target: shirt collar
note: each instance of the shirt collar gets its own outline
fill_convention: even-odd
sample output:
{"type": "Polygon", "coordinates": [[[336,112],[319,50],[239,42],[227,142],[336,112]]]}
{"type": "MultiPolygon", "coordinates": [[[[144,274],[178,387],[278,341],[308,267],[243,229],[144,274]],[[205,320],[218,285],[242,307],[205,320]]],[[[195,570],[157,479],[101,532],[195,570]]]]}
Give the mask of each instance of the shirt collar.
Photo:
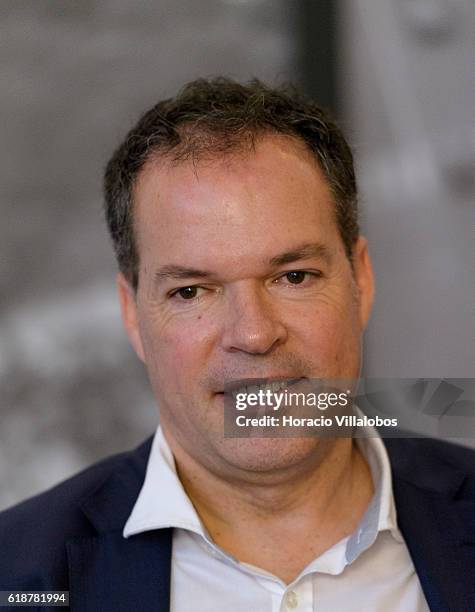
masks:
{"type": "MultiPolygon", "coordinates": [[[[399,543],[403,540],[397,525],[395,502],[392,487],[392,479],[389,458],[383,442],[376,429],[370,426],[364,426],[359,429],[362,435],[355,438],[361,452],[368,462],[373,480],[374,494],[357,528],[347,540],[345,555],[348,563],[352,563],[361,553],[372,545],[380,532],[388,530],[399,543]]],[[[357,408],[357,413],[361,416],[363,415],[357,408]]]]}
{"type": "MultiPolygon", "coordinates": [[[[145,531],[171,527],[185,529],[199,534],[210,544],[210,539],[197,513],[185,491],[177,474],[173,455],[159,425],[154,437],[144,483],[131,513],[124,527],[123,536],[128,537],[145,531]]],[[[356,442],[370,467],[375,493],[356,530],[346,540],[345,558],[347,563],[352,563],[361,553],[372,545],[380,531],[389,530],[395,539],[402,542],[402,537],[397,527],[396,515],[389,458],[385,446],[376,429],[372,427],[362,427],[362,437],[356,437],[356,442]]],[[[356,408],[358,414],[362,416],[361,412],[356,408]]]]}
{"type": "Polygon", "coordinates": [[[177,527],[193,531],[205,537],[205,529],[184,489],[176,471],[175,462],[170,448],[159,425],[155,434],[147,466],[144,483],[123,531],[124,538],[146,531],[171,527],[177,527]]]}

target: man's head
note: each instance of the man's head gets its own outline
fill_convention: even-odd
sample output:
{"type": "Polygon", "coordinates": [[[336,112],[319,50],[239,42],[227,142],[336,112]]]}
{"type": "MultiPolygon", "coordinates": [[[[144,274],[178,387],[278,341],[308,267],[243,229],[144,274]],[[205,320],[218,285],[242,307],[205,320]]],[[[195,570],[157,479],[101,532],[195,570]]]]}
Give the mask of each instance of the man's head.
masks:
{"type": "Polygon", "coordinates": [[[311,458],[317,447],[316,439],[223,439],[223,389],[227,381],[246,378],[356,378],[359,372],[361,335],[369,316],[372,298],[372,274],[364,239],[358,236],[355,181],[351,154],[340,132],[315,105],[290,94],[270,89],[255,81],[246,86],[220,79],[191,83],[177,98],[159,103],[141,119],[112,158],[105,175],[107,217],[120,265],[119,286],[125,328],[137,353],[145,363],[161,412],[161,421],[170,439],[197,462],[222,473],[277,471],[311,458]]]}

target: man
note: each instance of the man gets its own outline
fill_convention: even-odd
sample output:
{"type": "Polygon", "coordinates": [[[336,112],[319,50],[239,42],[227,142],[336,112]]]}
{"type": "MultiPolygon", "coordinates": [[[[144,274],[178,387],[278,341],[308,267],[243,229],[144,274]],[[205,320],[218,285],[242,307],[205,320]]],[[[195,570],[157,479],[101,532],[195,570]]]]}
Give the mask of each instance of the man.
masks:
{"type": "Polygon", "coordinates": [[[223,412],[227,385],[257,378],[282,383],[312,379],[356,379],[360,371],[362,334],[369,318],[373,296],[373,279],[366,241],[358,232],[355,177],[350,150],[336,126],[313,104],[290,92],[271,89],[256,81],[244,86],[225,79],[193,81],[174,99],[162,101],[142,117],[108,164],[105,180],[106,213],[119,264],[118,286],[125,329],[139,358],[144,362],[160,409],[161,428],[138,450],[108,459],[46,493],[0,515],[0,590],[70,590],[72,610],[260,610],[321,610],[466,611],[475,609],[473,504],[475,489],[473,452],[431,440],[387,440],[369,436],[356,442],[349,437],[224,437],[223,412]]]}

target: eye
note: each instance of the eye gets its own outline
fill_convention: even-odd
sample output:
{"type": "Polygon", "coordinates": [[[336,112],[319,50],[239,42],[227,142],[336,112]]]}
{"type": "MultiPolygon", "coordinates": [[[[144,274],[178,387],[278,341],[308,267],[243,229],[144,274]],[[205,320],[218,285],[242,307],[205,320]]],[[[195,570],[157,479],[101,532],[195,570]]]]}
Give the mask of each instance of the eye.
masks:
{"type": "Polygon", "coordinates": [[[183,300],[192,300],[197,297],[200,287],[196,286],[187,286],[176,290],[170,294],[171,297],[178,296],[183,300]]]}
{"type": "Polygon", "coordinates": [[[322,276],[320,271],[291,270],[277,278],[275,282],[285,285],[295,285],[293,286],[301,285],[305,287],[310,287],[313,283],[315,281],[322,276]]]}

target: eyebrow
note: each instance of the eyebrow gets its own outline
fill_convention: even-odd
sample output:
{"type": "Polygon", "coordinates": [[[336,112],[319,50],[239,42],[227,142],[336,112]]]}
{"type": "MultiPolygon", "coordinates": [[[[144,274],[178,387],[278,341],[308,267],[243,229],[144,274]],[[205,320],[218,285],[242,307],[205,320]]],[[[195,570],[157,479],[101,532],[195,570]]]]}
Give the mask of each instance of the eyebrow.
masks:
{"type": "Polygon", "coordinates": [[[155,274],[155,279],[159,281],[167,279],[176,279],[199,278],[207,278],[213,275],[212,273],[207,271],[201,270],[191,267],[187,267],[173,264],[169,264],[161,267],[155,274]]]}
{"type": "Polygon", "coordinates": [[[297,261],[316,258],[323,259],[327,263],[331,263],[331,254],[327,246],[321,243],[306,243],[288,251],[277,255],[271,258],[269,262],[271,266],[278,266],[297,261]]]}
{"type": "MultiPolygon", "coordinates": [[[[316,258],[322,259],[327,263],[331,263],[331,255],[328,247],[320,243],[305,243],[291,250],[273,256],[269,261],[270,266],[275,267],[301,260],[306,260],[316,258]]],[[[164,280],[171,279],[175,280],[197,278],[209,278],[216,275],[212,272],[191,267],[172,264],[167,264],[158,269],[155,274],[156,283],[164,280]]]]}

